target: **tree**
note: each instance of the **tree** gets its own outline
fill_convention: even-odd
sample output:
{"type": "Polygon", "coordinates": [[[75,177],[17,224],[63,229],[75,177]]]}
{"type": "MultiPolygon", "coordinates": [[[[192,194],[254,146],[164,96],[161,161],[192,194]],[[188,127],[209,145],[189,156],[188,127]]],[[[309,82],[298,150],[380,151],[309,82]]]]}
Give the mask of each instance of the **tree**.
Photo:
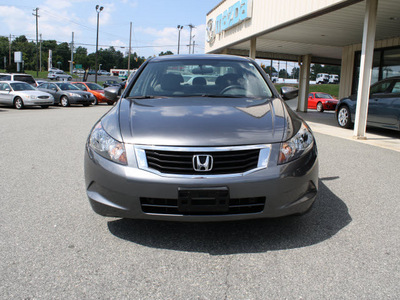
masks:
{"type": "MultiPolygon", "coordinates": [[[[262,63],[260,65],[264,70],[267,74],[271,74],[271,67],[270,65],[266,66],[262,63]]],[[[277,70],[272,66],[272,74],[277,74],[277,70]]]]}
{"type": "Polygon", "coordinates": [[[291,77],[294,78],[298,79],[299,78],[299,74],[300,68],[296,67],[294,67],[291,72],[291,77]]]}
{"type": "Polygon", "coordinates": [[[159,53],[159,56],[169,55],[173,55],[174,53],[168,50],[169,51],[159,53]]]}
{"type": "Polygon", "coordinates": [[[12,48],[12,52],[19,51],[23,52],[22,53],[22,57],[24,62],[24,69],[35,70],[36,68],[36,46],[33,42],[29,42],[25,36],[25,34],[14,39],[11,46],[12,48]]]}
{"type": "Polygon", "coordinates": [[[288,74],[286,70],[287,69],[282,69],[280,70],[279,71],[279,78],[288,78],[288,74]]]}
{"type": "Polygon", "coordinates": [[[9,39],[6,37],[4,37],[0,36],[0,57],[2,60],[0,66],[1,66],[0,68],[4,67],[3,66],[3,57],[6,57],[7,62],[7,66],[9,64],[8,60],[9,56],[9,39]]]}

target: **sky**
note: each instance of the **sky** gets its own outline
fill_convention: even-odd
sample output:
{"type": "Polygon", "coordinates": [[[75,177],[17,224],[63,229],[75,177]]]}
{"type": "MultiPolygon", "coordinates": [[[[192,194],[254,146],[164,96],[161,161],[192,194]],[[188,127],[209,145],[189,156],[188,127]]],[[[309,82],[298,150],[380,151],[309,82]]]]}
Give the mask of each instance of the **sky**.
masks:
{"type": "Polygon", "coordinates": [[[132,53],[137,52],[139,56],[147,57],[157,55],[162,51],[171,51],[176,55],[178,46],[178,32],[177,25],[183,25],[180,42],[180,54],[188,53],[188,46],[190,38],[189,24],[195,25],[192,34],[195,45],[194,53],[204,53],[205,45],[205,32],[206,14],[218,4],[221,0],[100,0],[0,0],[0,35],[8,37],[24,35],[30,40],[36,40],[36,21],[34,9],[39,8],[38,28],[43,40],[53,40],[71,43],[73,31],[75,47],[81,46],[87,48],[89,53],[95,52],[97,19],[96,4],[105,8],[99,13],[99,47],[104,49],[113,46],[125,54],[129,48],[130,22],[132,22],[132,38],[131,43],[132,53]]]}

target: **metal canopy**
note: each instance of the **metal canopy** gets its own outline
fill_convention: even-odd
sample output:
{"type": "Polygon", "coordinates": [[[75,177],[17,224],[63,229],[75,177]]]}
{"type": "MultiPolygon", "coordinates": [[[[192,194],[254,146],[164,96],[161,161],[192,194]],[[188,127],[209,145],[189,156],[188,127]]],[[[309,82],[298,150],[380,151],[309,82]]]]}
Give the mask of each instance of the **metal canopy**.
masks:
{"type": "MultiPolygon", "coordinates": [[[[362,41],[365,10],[366,4],[364,0],[351,1],[345,1],[340,4],[282,25],[277,28],[273,28],[256,36],[257,40],[257,58],[264,58],[290,60],[297,60],[296,56],[312,54],[312,62],[336,64],[340,64],[342,53],[342,47],[354,44],[360,44],[362,41]]],[[[400,0],[379,0],[378,5],[376,37],[375,40],[381,40],[400,36],[400,0]]],[[[237,42],[239,43],[229,45],[226,52],[232,54],[247,55],[250,48],[250,41],[252,37],[248,37],[248,39],[237,42]]],[[[218,53],[224,49],[217,49],[211,52],[218,53]]]]}

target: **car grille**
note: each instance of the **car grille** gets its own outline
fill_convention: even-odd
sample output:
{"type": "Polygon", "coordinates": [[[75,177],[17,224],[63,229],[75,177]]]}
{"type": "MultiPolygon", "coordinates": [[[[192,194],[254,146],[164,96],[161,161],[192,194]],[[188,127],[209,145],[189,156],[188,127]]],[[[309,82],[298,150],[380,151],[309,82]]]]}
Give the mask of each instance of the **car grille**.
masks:
{"type": "Polygon", "coordinates": [[[50,97],[48,96],[38,96],[38,99],[47,99],[50,97]]]}
{"type": "Polygon", "coordinates": [[[232,199],[227,198],[227,209],[222,210],[218,204],[218,199],[210,195],[209,196],[205,190],[204,194],[197,198],[195,202],[190,206],[186,207],[183,211],[179,204],[179,199],[151,198],[140,198],[141,206],[143,213],[158,214],[181,215],[230,215],[260,213],[264,210],[265,202],[265,197],[240,198],[232,199]],[[215,205],[215,209],[211,208],[215,205]]]}
{"type": "Polygon", "coordinates": [[[231,151],[190,152],[168,151],[149,149],[145,149],[148,167],[165,174],[196,175],[217,175],[243,173],[256,168],[258,164],[260,149],[255,149],[231,151]],[[193,160],[194,155],[210,155],[213,160],[213,168],[209,171],[194,171],[193,160]]]}

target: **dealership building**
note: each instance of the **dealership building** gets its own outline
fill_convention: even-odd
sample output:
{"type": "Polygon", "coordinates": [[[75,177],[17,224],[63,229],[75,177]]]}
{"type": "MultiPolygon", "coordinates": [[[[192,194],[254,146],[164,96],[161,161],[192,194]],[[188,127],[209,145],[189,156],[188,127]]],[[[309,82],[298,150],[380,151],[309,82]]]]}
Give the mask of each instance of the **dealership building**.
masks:
{"type": "Polygon", "coordinates": [[[370,84],[391,76],[400,76],[400,0],[237,0],[223,0],[206,15],[207,30],[206,53],[215,53],[248,56],[254,59],[297,61],[300,67],[298,111],[307,111],[310,64],[315,63],[341,66],[339,94],[340,98],[357,93],[358,99],[355,127],[355,137],[364,138],[370,84]]]}

